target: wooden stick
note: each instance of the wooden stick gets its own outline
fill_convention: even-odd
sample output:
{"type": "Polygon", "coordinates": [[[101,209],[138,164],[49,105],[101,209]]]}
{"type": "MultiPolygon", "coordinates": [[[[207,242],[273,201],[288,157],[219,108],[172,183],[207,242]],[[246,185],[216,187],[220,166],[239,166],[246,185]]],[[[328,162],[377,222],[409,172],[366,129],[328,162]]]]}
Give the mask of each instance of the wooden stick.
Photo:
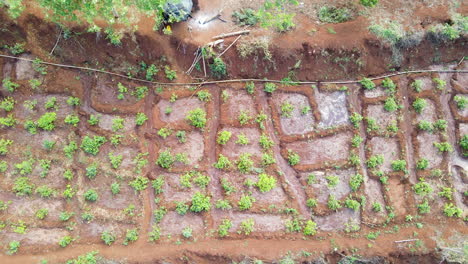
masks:
{"type": "Polygon", "coordinates": [[[410,239],[406,240],[394,241],[394,243],[401,243],[415,241],[420,240],[418,239],[410,239]]]}
{"type": "Polygon", "coordinates": [[[55,44],[53,48],[50,53],[51,56],[57,46],[60,40],[63,30],[62,27],[59,34],[59,35],[55,44]]]}
{"type": "Polygon", "coordinates": [[[201,23],[202,25],[210,22],[220,17],[221,16],[220,13],[218,13],[212,17],[208,18],[208,19],[201,23]]]}
{"type": "Polygon", "coordinates": [[[244,31],[240,31],[229,33],[221,34],[212,38],[213,39],[220,39],[234,36],[241,35],[245,35],[250,33],[250,30],[242,30],[244,31]]]}
{"type": "Polygon", "coordinates": [[[205,75],[204,74],[205,78],[207,76],[206,69],[205,60],[203,54],[203,52],[201,53],[202,55],[201,54],[203,62],[204,73],[205,75]]]}
{"type": "Polygon", "coordinates": [[[227,50],[229,50],[242,36],[243,35],[239,35],[224,51],[216,57],[219,58],[223,55],[223,54],[227,52],[227,50]]]}

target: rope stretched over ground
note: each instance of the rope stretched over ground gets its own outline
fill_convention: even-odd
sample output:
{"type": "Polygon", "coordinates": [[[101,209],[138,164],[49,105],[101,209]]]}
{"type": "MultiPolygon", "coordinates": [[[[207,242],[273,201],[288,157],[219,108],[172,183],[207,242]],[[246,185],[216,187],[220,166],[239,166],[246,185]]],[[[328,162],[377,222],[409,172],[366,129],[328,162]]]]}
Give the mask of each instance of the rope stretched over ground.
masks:
{"type": "MultiPolygon", "coordinates": [[[[50,62],[40,61],[39,63],[41,64],[59,67],[89,71],[116,76],[127,79],[139,82],[148,83],[156,85],[165,86],[182,86],[193,85],[200,86],[212,84],[239,83],[237,82],[258,82],[262,83],[266,82],[275,83],[284,83],[280,80],[256,79],[232,79],[228,80],[206,81],[201,82],[181,83],[171,83],[157,82],[145,80],[137,78],[130,77],[122,74],[91,68],[71,65],[59,64],[50,62]]],[[[414,73],[428,73],[432,72],[445,73],[468,73],[468,70],[414,70],[410,71],[396,72],[393,73],[370,78],[370,80],[377,80],[395,76],[404,75],[414,73]]],[[[348,81],[294,81],[295,84],[341,84],[351,84],[361,82],[358,80],[350,80],[348,81]]],[[[1,54],[0,53],[0,57],[21,60],[25,61],[34,62],[35,60],[7,55],[1,54]]]]}

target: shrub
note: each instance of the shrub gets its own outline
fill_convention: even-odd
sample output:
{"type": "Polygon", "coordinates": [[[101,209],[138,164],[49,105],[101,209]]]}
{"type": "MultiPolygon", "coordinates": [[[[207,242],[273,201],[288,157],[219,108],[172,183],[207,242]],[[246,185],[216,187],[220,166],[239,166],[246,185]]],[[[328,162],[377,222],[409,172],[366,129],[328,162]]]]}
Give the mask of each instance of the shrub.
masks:
{"type": "Polygon", "coordinates": [[[225,76],[227,75],[227,69],[226,65],[222,59],[217,57],[218,58],[214,58],[213,63],[209,65],[212,75],[217,79],[221,79],[225,76]]]}
{"type": "Polygon", "coordinates": [[[171,68],[170,67],[166,65],[164,68],[165,74],[167,79],[172,81],[173,80],[177,78],[177,75],[175,70],[171,70],[171,68]]]}
{"type": "Polygon", "coordinates": [[[430,184],[426,182],[424,178],[420,178],[420,181],[413,186],[413,189],[416,194],[421,196],[425,196],[432,193],[433,191],[433,189],[430,184]]]}
{"type": "Polygon", "coordinates": [[[351,209],[355,211],[358,211],[360,208],[360,203],[358,201],[351,199],[350,200],[349,198],[345,200],[345,205],[346,207],[351,209]]]}
{"type": "Polygon", "coordinates": [[[308,221],[306,222],[303,230],[303,234],[307,236],[312,236],[316,234],[317,232],[317,225],[314,221],[310,220],[306,220],[308,221]]]}
{"type": "Polygon", "coordinates": [[[434,145],[438,150],[440,152],[452,152],[453,150],[453,149],[452,145],[448,142],[435,142],[434,145]]]}
{"type": "Polygon", "coordinates": [[[158,225],[153,225],[152,230],[148,233],[149,239],[150,242],[154,242],[160,239],[161,235],[161,231],[159,227],[156,226],[158,225]]]}
{"type": "Polygon", "coordinates": [[[375,212],[381,212],[382,210],[382,205],[380,203],[376,202],[375,201],[372,205],[372,210],[375,212]]]}
{"type": "Polygon", "coordinates": [[[136,191],[141,191],[145,190],[148,186],[149,180],[147,177],[141,176],[137,176],[134,180],[129,182],[129,185],[136,191]]]}
{"type": "Polygon", "coordinates": [[[245,86],[247,93],[252,94],[255,92],[255,84],[252,82],[247,82],[245,86]]]}
{"type": "Polygon", "coordinates": [[[377,5],[379,0],[360,0],[360,3],[364,6],[369,7],[373,7],[377,5]]]}
{"type": "Polygon", "coordinates": [[[89,125],[94,126],[99,124],[99,115],[97,115],[91,114],[87,122],[88,122],[89,125]]]}
{"type": "Polygon", "coordinates": [[[189,206],[184,202],[176,202],[176,209],[175,209],[178,214],[181,215],[185,215],[189,209],[189,206]]]}
{"type": "Polygon", "coordinates": [[[124,121],[125,121],[124,119],[120,117],[117,117],[112,120],[112,130],[115,132],[120,130],[124,128],[124,121]]]}
{"type": "Polygon", "coordinates": [[[120,193],[120,184],[116,182],[115,182],[111,184],[111,193],[114,195],[116,195],[120,193]]]}
{"type": "Polygon", "coordinates": [[[240,233],[242,233],[242,231],[245,235],[249,235],[252,232],[254,231],[255,222],[254,219],[250,218],[251,219],[247,219],[241,222],[240,227],[240,233]]]}
{"type": "Polygon", "coordinates": [[[290,118],[292,115],[292,111],[294,110],[294,106],[292,105],[288,102],[283,102],[281,106],[281,115],[284,117],[290,118]]]}
{"type": "Polygon", "coordinates": [[[336,199],[334,195],[329,195],[327,204],[329,209],[336,211],[342,207],[339,200],[336,199]]]}
{"type": "Polygon", "coordinates": [[[264,166],[268,166],[276,163],[276,159],[274,158],[272,154],[267,153],[263,153],[262,156],[262,165],[264,166]]]}
{"type": "Polygon", "coordinates": [[[139,237],[138,231],[135,227],[135,229],[127,229],[126,235],[124,240],[123,245],[129,245],[127,244],[137,241],[139,237]]]}
{"type": "Polygon", "coordinates": [[[55,127],[54,123],[56,120],[57,115],[56,114],[55,112],[50,112],[43,114],[37,121],[37,123],[38,127],[44,130],[48,131],[52,131],[55,127]]]}
{"type": "Polygon", "coordinates": [[[418,159],[416,166],[417,169],[422,170],[426,169],[429,165],[429,161],[427,159],[423,158],[419,160],[418,159]]]}
{"type": "Polygon", "coordinates": [[[80,103],[80,99],[76,97],[71,97],[71,96],[66,100],[68,101],[66,101],[68,105],[73,106],[78,106],[82,103],[80,103]]]}
{"type": "Polygon", "coordinates": [[[455,97],[454,95],[454,100],[458,108],[458,109],[462,110],[466,108],[468,104],[468,97],[460,95],[456,95],[455,97]]]}
{"type": "Polygon", "coordinates": [[[13,127],[19,122],[12,116],[14,115],[10,114],[6,117],[1,117],[0,119],[0,123],[1,127],[13,127]]]}
{"type": "Polygon", "coordinates": [[[140,126],[144,124],[148,119],[148,117],[143,113],[137,113],[135,118],[135,122],[137,126],[140,126]]]}
{"type": "Polygon", "coordinates": [[[160,223],[164,217],[167,213],[167,209],[163,206],[153,211],[154,220],[156,223],[160,223]]]}
{"type": "Polygon", "coordinates": [[[221,154],[219,154],[218,161],[212,165],[218,169],[227,169],[231,167],[232,165],[229,159],[225,156],[221,154]]]}
{"type": "Polygon", "coordinates": [[[35,186],[33,185],[35,184],[31,183],[30,178],[26,177],[17,177],[15,181],[12,189],[14,193],[16,193],[17,196],[20,196],[31,195],[35,186]]]}
{"type": "Polygon", "coordinates": [[[210,92],[205,90],[201,91],[200,90],[197,94],[199,100],[204,102],[208,102],[211,101],[212,96],[210,92]]]}
{"type": "Polygon", "coordinates": [[[98,193],[94,190],[92,189],[87,190],[84,194],[84,197],[86,201],[93,202],[97,201],[98,197],[99,197],[98,193]]]}
{"type": "Polygon", "coordinates": [[[248,123],[252,118],[249,114],[249,112],[244,110],[241,110],[241,111],[238,117],[238,122],[239,120],[240,125],[244,125],[248,123]]]}
{"type": "Polygon", "coordinates": [[[252,169],[254,165],[254,161],[251,158],[251,154],[249,153],[243,153],[241,154],[240,154],[239,158],[236,163],[239,171],[242,173],[249,173],[252,169]]]}
{"type": "Polygon", "coordinates": [[[367,167],[371,169],[376,168],[378,166],[382,165],[384,161],[384,158],[382,154],[379,155],[371,156],[366,162],[367,167]]]}
{"type": "Polygon", "coordinates": [[[339,182],[339,177],[335,175],[330,175],[325,177],[327,178],[326,179],[328,188],[333,188],[337,186],[339,182]]]}
{"type": "Polygon", "coordinates": [[[232,222],[228,219],[223,219],[221,224],[218,227],[218,235],[221,237],[226,237],[228,235],[230,227],[231,229],[232,227],[232,222]]]}
{"type": "Polygon", "coordinates": [[[65,222],[69,220],[72,216],[74,216],[75,213],[71,212],[68,212],[64,211],[66,212],[61,212],[59,216],[59,220],[63,222],[65,222]]]}
{"type": "Polygon", "coordinates": [[[76,127],[80,120],[78,116],[76,115],[67,115],[65,119],[64,120],[65,123],[68,124],[69,124],[76,127]]]}
{"type": "Polygon", "coordinates": [[[427,199],[425,199],[424,202],[421,203],[417,205],[418,211],[421,214],[425,214],[429,213],[431,208],[429,204],[427,199]]]}
{"type": "Polygon", "coordinates": [[[264,149],[270,149],[274,144],[273,140],[270,139],[267,135],[263,133],[260,137],[259,142],[260,146],[264,149]]]}
{"type": "Polygon", "coordinates": [[[145,98],[148,93],[148,87],[144,86],[137,86],[139,87],[135,87],[135,89],[132,93],[132,95],[136,97],[139,101],[140,100],[144,98],[145,98]]]}
{"type": "Polygon", "coordinates": [[[394,98],[392,97],[388,97],[390,98],[387,98],[384,105],[384,109],[389,112],[393,112],[397,110],[399,107],[394,98]]]}
{"type": "Polygon", "coordinates": [[[98,168],[96,164],[95,164],[88,166],[86,169],[85,175],[90,179],[94,179],[96,177],[98,170],[98,168]]]}
{"type": "Polygon", "coordinates": [[[13,93],[20,85],[16,83],[12,82],[10,78],[4,78],[2,82],[3,87],[5,87],[8,92],[13,93]]]}
{"type": "Polygon", "coordinates": [[[117,169],[119,168],[123,160],[123,156],[121,155],[114,155],[113,151],[112,153],[111,151],[108,156],[111,164],[112,166],[112,168],[117,169]]]}
{"type": "Polygon", "coordinates": [[[255,198],[252,197],[247,195],[242,195],[242,196],[239,201],[238,204],[239,209],[242,211],[250,209],[253,205],[254,201],[255,203],[255,198]]]}
{"type": "Polygon", "coordinates": [[[107,231],[103,231],[101,234],[101,239],[106,245],[110,246],[111,244],[115,242],[115,235],[111,232],[107,231]]]}
{"type": "Polygon", "coordinates": [[[318,17],[321,22],[330,23],[341,23],[349,20],[353,17],[352,16],[351,10],[345,7],[340,8],[331,6],[324,6],[319,9],[318,13],[318,17]]]}
{"type": "Polygon", "coordinates": [[[446,120],[440,119],[436,121],[433,126],[434,126],[435,129],[442,131],[446,131],[448,124],[448,122],[446,120]]]}
{"type": "Polygon", "coordinates": [[[211,199],[210,197],[199,192],[197,192],[193,195],[192,200],[192,204],[190,208],[190,209],[192,212],[196,212],[209,211],[211,208],[211,202],[210,204],[211,199]]]}
{"type": "Polygon", "coordinates": [[[421,98],[416,98],[412,105],[415,111],[419,114],[421,114],[423,110],[426,106],[427,104],[426,100],[421,98]]]}
{"type": "Polygon", "coordinates": [[[359,147],[359,145],[363,142],[363,138],[358,135],[354,135],[354,136],[351,142],[352,143],[352,147],[359,147]]]}
{"type": "Polygon", "coordinates": [[[24,127],[29,133],[34,135],[35,134],[37,133],[37,124],[34,122],[30,120],[28,120],[24,122],[24,127]]]}
{"type": "Polygon", "coordinates": [[[78,151],[78,146],[76,142],[74,141],[70,141],[69,144],[64,146],[63,149],[64,152],[66,157],[71,158],[73,158],[73,154],[74,154],[77,149],[78,151]]]}
{"type": "Polygon", "coordinates": [[[417,124],[419,130],[423,131],[432,132],[432,126],[431,122],[425,120],[421,120],[418,124],[418,126],[417,124]]]}
{"type": "Polygon", "coordinates": [[[317,199],[313,199],[311,198],[306,201],[306,206],[310,208],[316,207],[318,204],[318,203],[317,199]]]}
{"type": "Polygon", "coordinates": [[[228,142],[232,135],[233,134],[229,131],[223,130],[218,133],[217,142],[219,144],[224,145],[228,142]]]}
{"type": "Polygon", "coordinates": [[[64,198],[69,200],[69,199],[73,198],[74,194],[75,196],[76,191],[72,188],[70,184],[69,183],[66,187],[66,188],[63,192],[63,196],[64,198]]]}
{"type": "Polygon", "coordinates": [[[95,136],[92,138],[86,135],[83,139],[81,145],[81,149],[82,147],[83,151],[94,156],[96,156],[97,155],[99,151],[101,146],[106,142],[107,142],[106,138],[102,136],[95,136]]]}
{"type": "Polygon", "coordinates": [[[460,218],[462,215],[463,214],[463,210],[457,207],[452,203],[447,203],[444,205],[444,209],[443,211],[446,216],[451,217],[455,217],[460,218]]]}
{"type": "Polygon", "coordinates": [[[390,93],[391,94],[393,94],[396,90],[397,87],[395,83],[389,78],[385,78],[382,82],[382,87],[386,88],[390,93]]]}
{"type": "Polygon", "coordinates": [[[7,254],[9,255],[13,255],[13,254],[17,253],[17,252],[19,249],[21,245],[22,244],[18,241],[11,241],[8,245],[8,250],[7,254]]]}
{"type": "Polygon", "coordinates": [[[210,178],[208,176],[204,175],[200,174],[202,173],[197,173],[198,176],[194,178],[194,183],[199,186],[199,187],[203,189],[207,187],[210,181],[210,178]]]}
{"type": "Polygon", "coordinates": [[[436,86],[436,89],[441,90],[445,89],[446,85],[446,82],[443,80],[439,78],[434,78],[432,79],[436,86]]]}
{"type": "Polygon", "coordinates": [[[388,126],[386,128],[387,131],[393,133],[394,133],[398,132],[399,128],[398,129],[397,122],[394,120],[392,120],[388,126]]]}
{"type": "Polygon", "coordinates": [[[276,180],[274,177],[264,173],[263,173],[259,175],[259,178],[256,184],[256,185],[262,193],[267,192],[271,190],[276,187],[276,180]]]}
{"type": "Polygon", "coordinates": [[[249,144],[249,140],[245,134],[241,133],[242,134],[237,135],[237,141],[234,143],[241,145],[245,145],[249,144]]]}
{"type": "Polygon", "coordinates": [[[277,88],[277,85],[273,83],[266,83],[264,86],[264,91],[269,94],[273,93],[277,88]]]}
{"type": "Polygon", "coordinates": [[[417,79],[419,80],[414,80],[411,85],[412,88],[417,92],[421,92],[422,88],[423,88],[423,84],[422,80],[417,79]]]}
{"type": "Polygon", "coordinates": [[[241,26],[253,26],[257,24],[259,22],[259,18],[254,10],[249,8],[243,8],[238,11],[234,11],[232,15],[234,23],[235,23],[241,26]]]}
{"type": "Polygon", "coordinates": [[[206,124],[207,121],[206,116],[206,112],[202,109],[200,108],[196,108],[196,109],[189,111],[187,116],[186,119],[187,120],[189,121],[192,126],[199,128],[204,128],[206,124]]]}
{"type": "Polygon", "coordinates": [[[9,146],[13,144],[14,141],[7,139],[1,138],[0,141],[0,155],[5,155],[7,154],[9,150],[8,149],[9,146]]]}
{"type": "Polygon", "coordinates": [[[53,109],[57,110],[58,108],[57,103],[57,99],[56,97],[52,97],[50,98],[46,101],[44,107],[46,108],[44,109],[50,110],[48,109],[53,109]]]}
{"type": "Polygon", "coordinates": [[[360,174],[355,174],[350,177],[349,184],[352,190],[353,191],[357,191],[363,182],[364,180],[363,176],[360,174]]]}
{"type": "Polygon", "coordinates": [[[46,218],[49,212],[48,209],[42,208],[38,210],[37,209],[35,216],[40,220],[42,220],[46,218]]]}
{"type": "Polygon", "coordinates": [[[360,83],[364,89],[368,90],[372,90],[376,88],[376,86],[374,82],[368,78],[363,78],[360,82],[360,83]]]}
{"type": "Polygon", "coordinates": [[[64,248],[65,247],[66,247],[74,241],[76,239],[74,239],[70,236],[65,236],[59,241],[59,245],[64,248]]]}
{"type": "Polygon", "coordinates": [[[459,144],[461,148],[463,151],[463,155],[466,157],[468,155],[467,150],[468,152],[468,135],[464,135],[460,140],[459,144]]]}
{"type": "Polygon", "coordinates": [[[226,195],[230,195],[232,193],[236,192],[236,188],[225,178],[223,178],[221,179],[221,183],[223,190],[224,190],[226,195]]]}
{"type": "Polygon", "coordinates": [[[291,150],[288,150],[288,154],[287,159],[288,157],[288,162],[291,166],[295,166],[296,165],[300,162],[300,156],[295,152],[291,150]]]}
{"type": "Polygon", "coordinates": [[[6,161],[2,160],[1,162],[0,160],[0,173],[1,173],[5,172],[8,168],[8,165],[6,161]]]}
{"type": "Polygon", "coordinates": [[[40,197],[45,198],[50,198],[54,196],[55,196],[56,192],[55,190],[46,185],[44,185],[36,188],[35,193],[39,195],[40,197]]]}
{"type": "Polygon", "coordinates": [[[228,210],[232,209],[232,207],[229,201],[227,200],[221,200],[221,199],[217,201],[215,207],[218,209],[224,210],[228,210]]]}
{"type": "Polygon", "coordinates": [[[392,160],[391,166],[394,171],[406,171],[406,161],[404,160],[394,160],[393,162],[392,160]]]}
{"type": "Polygon", "coordinates": [[[35,108],[37,104],[37,100],[25,100],[23,104],[24,108],[28,109],[30,111],[34,111],[35,108]]]}
{"type": "Polygon", "coordinates": [[[74,175],[72,171],[73,170],[68,169],[64,172],[63,176],[66,180],[71,181],[73,179],[74,175]]]}
{"type": "Polygon", "coordinates": [[[355,112],[351,115],[350,116],[350,121],[353,125],[355,128],[359,128],[360,123],[363,119],[363,118],[359,113],[355,112]]]}
{"type": "Polygon", "coordinates": [[[7,113],[8,112],[12,110],[13,110],[14,106],[16,103],[16,101],[11,97],[5,97],[0,103],[0,109],[4,109],[7,113]]]}
{"type": "Polygon", "coordinates": [[[170,151],[170,149],[167,149],[165,150],[159,154],[159,156],[156,162],[156,164],[165,169],[170,169],[175,161],[175,159],[172,155],[170,151]]]}

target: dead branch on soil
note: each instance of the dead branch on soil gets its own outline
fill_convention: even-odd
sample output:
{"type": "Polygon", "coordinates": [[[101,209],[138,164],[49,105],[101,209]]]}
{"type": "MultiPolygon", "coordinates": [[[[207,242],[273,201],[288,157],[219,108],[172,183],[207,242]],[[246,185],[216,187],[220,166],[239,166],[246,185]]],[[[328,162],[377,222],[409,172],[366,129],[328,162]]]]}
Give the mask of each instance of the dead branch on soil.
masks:
{"type": "Polygon", "coordinates": [[[404,240],[394,241],[394,243],[403,243],[408,242],[417,241],[420,239],[406,239],[408,240],[404,240]]]}
{"type": "Polygon", "coordinates": [[[61,28],[56,42],[52,50],[51,50],[49,54],[52,55],[52,54],[57,46],[60,40],[62,35],[63,29],[61,28]]]}
{"type": "Polygon", "coordinates": [[[237,42],[243,35],[239,35],[224,51],[216,57],[219,58],[223,55],[237,42]]]}
{"type": "Polygon", "coordinates": [[[250,34],[250,30],[241,30],[243,31],[239,31],[230,33],[226,33],[218,35],[213,37],[212,39],[221,39],[234,36],[241,35],[245,35],[250,34]]]}

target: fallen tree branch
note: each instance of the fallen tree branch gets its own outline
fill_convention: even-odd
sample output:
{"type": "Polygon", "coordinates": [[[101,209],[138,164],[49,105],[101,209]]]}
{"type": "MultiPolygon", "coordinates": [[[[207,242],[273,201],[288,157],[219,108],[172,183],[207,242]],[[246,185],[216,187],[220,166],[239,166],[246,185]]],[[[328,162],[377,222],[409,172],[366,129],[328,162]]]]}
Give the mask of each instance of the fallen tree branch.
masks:
{"type": "Polygon", "coordinates": [[[53,48],[50,52],[49,54],[52,55],[52,54],[57,46],[61,38],[61,37],[63,30],[61,27],[59,35],[55,44],[53,48]]]}
{"type": "Polygon", "coordinates": [[[242,30],[244,31],[239,31],[230,33],[226,33],[218,35],[213,37],[212,39],[221,39],[234,36],[241,35],[246,35],[250,33],[250,30],[242,30]]]}
{"type": "Polygon", "coordinates": [[[420,240],[418,239],[406,239],[408,240],[404,240],[394,241],[394,243],[399,243],[410,242],[420,240]]]}
{"type": "Polygon", "coordinates": [[[217,56],[217,58],[219,58],[229,50],[242,36],[243,35],[239,35],[224,51],[217,56]]]}

